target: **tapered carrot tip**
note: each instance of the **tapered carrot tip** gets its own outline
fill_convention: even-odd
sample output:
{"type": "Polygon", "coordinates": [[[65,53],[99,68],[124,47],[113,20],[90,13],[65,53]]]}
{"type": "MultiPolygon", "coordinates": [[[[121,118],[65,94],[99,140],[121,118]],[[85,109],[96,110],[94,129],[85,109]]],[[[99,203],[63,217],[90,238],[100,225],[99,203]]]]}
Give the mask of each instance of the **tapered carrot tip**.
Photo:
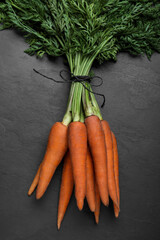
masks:
{"type": "Polygon", "coordinates": [[[103,198],[103,204],[108,207],[109,205],[109,198],[107,199],[104,200],[103,198]]]}
{"type": "Polygon", "coordinates": [[[37,192],[36,190],[36,198],[37,200],[41,198],[43,196],[43,192],[38,192],[40,191],[37,192]]]}
{"type": "Polygon", "coordinates": [[[60,229],[61,223],[61,219],[58,219],[57,223],[57,227],[59,231],[60,229]]]}
{"type": "Polygon", "coordinates": [[[29,189],[28,194],[27,192],[28,196],[31,196],[32,192],[33,193],[32,189],[29,189]]]}
{"type": "Polygon", "coordinates": [[[41,198],[44,194],[46,189],[43,187],[43,183],[41,183],[41,190],[38,185],[38,188],[37,186],[36,194],[36,198],[37,200],[41,198]]]}
{"type": "Polygon", "coordinates": [[[116,212],[115,210],[115,217],[118,218],[119,216],[119,214],[120,210],[118,208],[116,212]]]}
{"type": "Polygon", "coordinates": [[[114,206],[114,213],[116,218],[120,217],[119,216],[120,208],[118,208],[115,204],[114,206]]]}
{"type": "Polygon", "coordinates": [[[99,222],[99,216],[95,214],[95,221],[97,225],[99,222]]]}
{"type": "Polygon", "coordinates": [[[31,185],[29,189],[27,194],[29,195],[27,196],[31,196],[35,189],[37,185],[33,185],[35,186],[31,185]]]}
{"type": "Polygon", "coordinates": [[[119,214],[119,212],[116,212],[115,215],[116,218],[118,218],[119,214]]]}
{"type": "Polygon", "coordinates": [[[91,207],[90,205],[90,209],[93,213],[95,210],[95,205],[91,207]]]}
{"type": "Polygon", "coordinates": [[[78,199],[77,202],[78,209],[81,211],[83,209],[84,201],[83,199],[78,199]]]}

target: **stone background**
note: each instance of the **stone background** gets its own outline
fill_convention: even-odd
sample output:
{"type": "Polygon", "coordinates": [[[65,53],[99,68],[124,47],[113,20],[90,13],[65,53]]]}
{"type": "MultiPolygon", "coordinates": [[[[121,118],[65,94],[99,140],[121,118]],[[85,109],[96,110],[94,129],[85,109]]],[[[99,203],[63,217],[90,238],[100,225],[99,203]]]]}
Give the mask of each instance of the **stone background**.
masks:
{"type": "MultiPolygon", "coordinates": [[[[27,195],[27,191],[39,164],[43,158],[50,129],[53,123],[61,121],[65,112],[69,90],[69,85],[56,84],[34,73],[33,68],[41,71],[60,80],[58,74],[61,69],[68,69],[62,57],[57,59],[45,57],[41,59],[29,56],[23,52],[28,47],[22,36],[11,30],[0,32],[0,240],[61,240],[65,239],[76,240],[107,240],[158,240],[160,233],[160,155],[160,55],[154,54],[150,62],[146,57],[132,57],[125,53],[118,54],[117,64],[110,62],[93,68],[95,74],[101,76],[104,80],[104,84],[96,90],[106,95],[106,104],[102,111],[104,119],[108,120],[112,129],[115,133],[117,138],[119,151],[120,167],[121,211],[119,219],[114,218],[112,203],[109,208],[101,207],[100,222],[98,226],[94,223],[94,218],[86,203],[83,211],[79,213],[73,195],[60,231],[57,230],[56,225],[58,198],[61,177],[62,163],[58,168],[47,192],[41,200],[36,201],[34,194],[30,199],[27,195]]],[[[101,97],[96,97],[100,105],[102,101],[101,97]]]]}

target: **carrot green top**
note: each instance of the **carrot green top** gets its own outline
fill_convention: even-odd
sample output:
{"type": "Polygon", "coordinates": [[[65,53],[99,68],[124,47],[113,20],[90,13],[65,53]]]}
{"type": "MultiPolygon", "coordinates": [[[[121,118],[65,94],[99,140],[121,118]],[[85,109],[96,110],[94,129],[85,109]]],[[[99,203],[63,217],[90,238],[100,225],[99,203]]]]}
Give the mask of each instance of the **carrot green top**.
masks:
{"type": "Polygon", "coordinates": [[[91,64],[95,58],[100,62],[111,59],[115,59],[118,52],[123,51],[127,51],[132,54],[137,55],[146,53],[149,59],[154,51],[160,51],[160,4],[159,0],[84,0],[30,0],[28,4],[27,0],[2,0],[0,4],[0,29],[15,28],[23,32],[25,38],[29,45],[29,47],[25,52],[31,55],[36,54],[40,57],[45,53],[54,56],[66,55],[72,72],[75,67],[73,56],[79,52],[82,57],[89,57],[91,64]]]}

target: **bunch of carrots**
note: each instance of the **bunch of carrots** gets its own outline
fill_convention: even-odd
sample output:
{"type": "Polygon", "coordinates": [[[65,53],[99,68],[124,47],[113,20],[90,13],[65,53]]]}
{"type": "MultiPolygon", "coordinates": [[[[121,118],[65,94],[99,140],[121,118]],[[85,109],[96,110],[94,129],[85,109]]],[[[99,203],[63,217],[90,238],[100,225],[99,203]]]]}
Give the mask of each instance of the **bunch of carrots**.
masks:
{"type": "MultiPolygon", "coordinates": [[[[86,197],[90,210],[94,213],[96,222],[98,225],[100,210],[100,200],[105,206],[109,206],[109,197],[112,199],[114,208],[115,217],[118,217],[120,209],[119,173],[117,144],[115,136],[111,130],[108,122],[102,119],[99,108],[97,108],[97,115],[93,114],[90,106],[90,116],[84,117],[84,111],[82,108],[84,101],[87,107],[85,94],[82,94],[80,100],[80,110],[79,121],[66,121],[66,114],[62,122],[57,122],[53,125],[49,135],[48,144],[44,158],[29,189],[28,194],[30,196],[36,188],[36,199],[40,199],[45,192],[54,174],[56,169],[64,157],[64,163],[63,167],[61,185],[59,197],[58,214],[57,225],[59,229],[71,197],[74,186],[75,188],[75,196],[77,204],[79,210],[82,210],[85,197],[86,197]]],[[[74,104],[75,89],[72,97],[70,97],[68,107],[74,104]]],[[[82,87],[82,92],[92,95],[92,94],[82,87]]],[[[72,83],[72,85],[76,85],[81,83],[72,83]]]]}
{"type": "Polygon", "coordinates": [[[60,56],[64,56],[68,63],[69,70],[71,74],[70,81],[74,78],[79,79],[78,81],[72,81],[68,103],[66,112],[62,121],[54,124],[51,130],[45,155],[33,181],[29,190],[28,195],[32,194],[37,186],[36,199],[41,198],[45,192],[60,162],[64,159],[62,178],[59,200],[57,225],[59,229],[71,196],[75,186],[75,196],[79,210],[82,210],[85,196],[90,209],[94,213],[96,222],[99,223],[100,204],[100,200],[105,206],[109,206],[109,196],[113,202],[115,216],[118,217],[120,209],[119,176],[118,161],[118,155],[116,139],[107,121],[103,120],[99,107],[92,90],[90,82],[86,79],[91,77],[91,70],[94,63],[102,63],[111,60],[116,60],[117,53],[126,51],[134,55],[146,54],[149,59],[155,51],[160,52],[160,5],[159,0],[138,0],[134,1],[128,0],[65,0],[61,1],[55,0],[36,0],[29,1],[23,0],[19,1],[15,0],[1,0],[0,5],[0,30],[11,28],[20,30],[23,34],[29,46],[25,52],[31,55],[36,54],[39,58],[45,54],[56,57],[60,56]]]}

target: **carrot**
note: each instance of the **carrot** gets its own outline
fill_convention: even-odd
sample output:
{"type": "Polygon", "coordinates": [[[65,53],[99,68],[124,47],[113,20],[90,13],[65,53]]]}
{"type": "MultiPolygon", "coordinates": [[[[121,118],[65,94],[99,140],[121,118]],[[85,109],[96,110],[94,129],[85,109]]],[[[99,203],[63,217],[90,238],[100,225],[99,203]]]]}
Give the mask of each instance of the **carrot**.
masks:
{"type": "Polygon", "coordinates": [[[98,224],[99,222],[100,206],[100,197],[97,183],[96,181],[95,186],[95,210],[94,214],[96,223],[98,224]]]}
{"type": "Polygon", "coordinates": [[[59,122],[58,122],[53,125],[49,136],[47,148],[42,164],[40,174],[39,180],[36,192],[36,198],[38,199],[42,197],[47,188],[56,169],[60,163],[63,157],[67,150],[67,133],[68,127],[59,122]]]}
{"type": "Polygon", "coordinates": [[[66,155],[65,155],[63,168],[62,175],[61,185],[59,198],[58,213],[57,224],[59,230],[60,228],[60,226],[67,208],[68,205],[72,194],[74,183],[72,170],[72,166],[70,156],[69,150],[66,155]]]}
{"type": "MultiPolygon", "coordinates": [[[[112,138],[113,146],[114,162],[114,170],[115,176],[116,186],[117,192],[118,202],[118,206],[121,206],[120,205],[120,197],[119,182],[119,166],[118,151],[116,139],[114,134],[112,131],[112,138]]],[[[114,202],[113,204],[114,208],[115,217],[118,217],[119,216],[120,208],[120,207],[117,207],[117,206],[114,202]]]]}
{"type": "Polygon", "coordinates": [[[71,158],[74,179],[75,185],[75,195],[77,203],[79,210],[82,210],[84,202],[84,200],[86,192],[86,166],[87,146],[87,136],[86,127],[84,123],[80,122],[73,122],[69,124],[68,135],[68,141],[71,158]]]}
{"type": "Polygon", "coordinates": [[[88,140],[93,159],[95,172],[96,179],[98,186],[101,199],[105,206],[109,204],[108,190],[107,175],[107,162],[106,149],[105,142],[104,133],[102,128],[100,119],[96,116],[90,116],[85,119],[85,123],[87,128],[87,132],[88,140]]]}
{"type": "Polygon", "coordinates": [[[112,137],[110,128],[108,122],[104,120],[102,120],[101,123],[104,131],[105,137],[106,146],[107,152],[107,161],[108,179],[108,184],[109,194],[112,200],[117,206],[118,208],[118,201],[116,185],[114,170],[113,150],[112,137]]]}
{"type": "Polygon", "coordinates": [[[95,210],[95,191],[94,180],[94,176],[93,161],[88,147],[87,153],[86,164],[86,196],[89,207],[92,212],[96,211],[95,210]]]}
{"type": "Polygon", "coordinates": [[[41,167],[41,163],[36,174],[30,187],[28,192],[28,196],[30,196],[34,191],[38,184],[40,173],[41,167]]]}

